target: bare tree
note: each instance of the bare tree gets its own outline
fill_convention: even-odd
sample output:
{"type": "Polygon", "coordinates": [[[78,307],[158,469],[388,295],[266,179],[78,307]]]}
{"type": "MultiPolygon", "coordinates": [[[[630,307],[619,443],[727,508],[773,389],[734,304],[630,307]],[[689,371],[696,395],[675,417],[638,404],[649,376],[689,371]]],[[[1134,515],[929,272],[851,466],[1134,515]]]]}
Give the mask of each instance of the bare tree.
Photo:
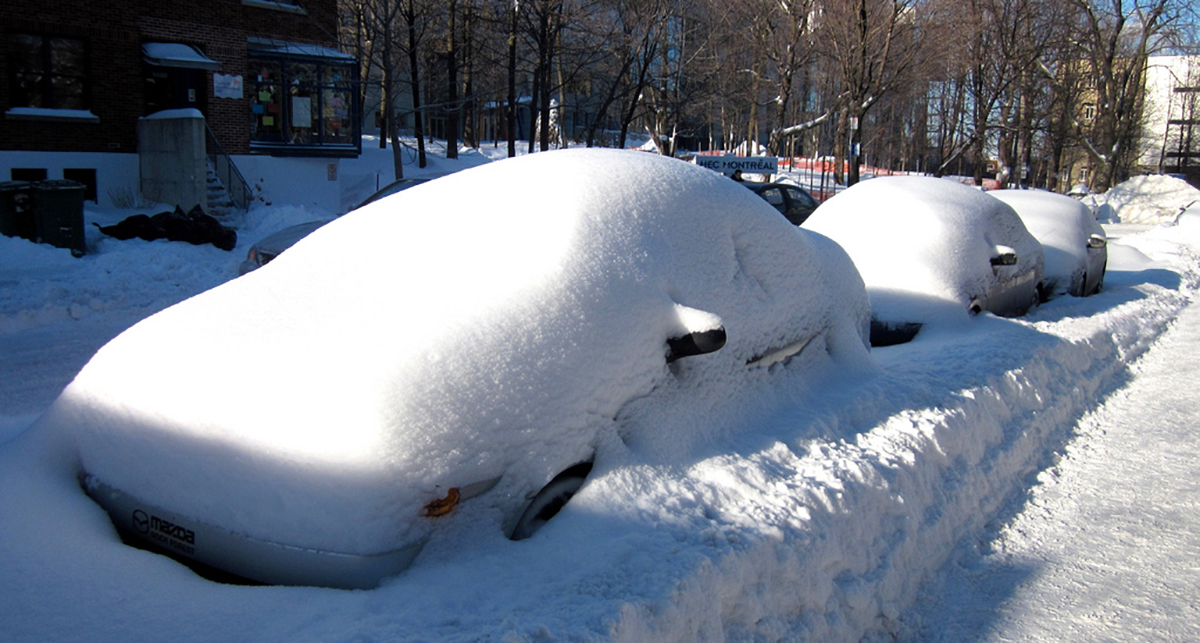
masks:
{"type": "Polygon", "coordinates": [[[379,110],[382,121],[380,147],[386,147],[386,139],[391,138],[393,146],[394,175],[397,179],[403,177],[403,155],[399,145],[397,125],[400,86],[404,78],[399,54],[403,46],[395,35],[400,25],[405,3],[415,0],[342,0],[341,10],[348,19],[343,21],[352,31],[353,49],[362,62],[364,83],[360,90],[360,96],[365,99],[367,83],[378,72],[381,95],[379,110]]]}
{"type": "Polygon", "coordinates": [[[458,0],[448,0],[446,34],[446,50],[444,56],[446,64],[446,114],[447,118],[446,137],[446,159],[458,159],[459,125],[461,117],[459,99],[459,57],[457,36],[458,26],[458,0]]]}
{"type": "Polygon", "coordinates": [[[645,90],[651,79],[651,73],[662,39],[661,32],[670,14],[671,0],[611,0],[601,4],[593,33],[601,55],[592,74],[593,86],[600,88],[596,109],[587,126],[586,143],[589,148],[595,144],[597,131],[606,120],[613,107],[620,105],[618,120],[620,131],[617,141],[617,147],[624,147],[630,126],[636,115],[645,90]]]}
{"type": "Polygon", "coordinates": [[[1074,65],[1081,66],[1095,100],[1093,112],[1072,115],[1071,122],[1077,138],[1097,170],[1091,175],[1091,188],[1101,191],[1130,176],[1136,164],[1138,153],[1137,144],[1141,126],[1147,58],[1166,43],[1162,37],[1179,20],[1185,7],[1176,0],[1069,0],[1079,19],[1076,38],[1080,60],[1060,62],[1056,70],[1045,64],[1042,69],[1060,91],[1070,91],[1064,84],[1065,72],[1074,65]]]}
{"type": "Polygon", "coordinates": [[[836,134],[838,142],[834,172],[840,174],[843,157],[849,157],[849,172],[844,182],[850,186],[858,182],[860,159],[858,144],[862,141],[865,117],[874,104],[906,80],[908,73],[921,58],[918,40],[918,16],[914,0],[856,0],[829,4],[825,8],[822,35],[831,55],[832,69],[838,79],[839,89],[836,134]]]}
{"type": "Polygon", "coordinates": [[[773,68],[771,77],[773,93],[771,99],[775,106],[774,124],[767,147],[775,154],[782,154],[785,137],[784,124],[793,122],[796,103],[805,100],[804,92],[797,93],[797,81],[811,66],[816,50],[815,25],[813,21],[816,9],[814,0],[778,0],[767,3],[764,25],[767,32],[767,43],[766,54],[773,68]]]}

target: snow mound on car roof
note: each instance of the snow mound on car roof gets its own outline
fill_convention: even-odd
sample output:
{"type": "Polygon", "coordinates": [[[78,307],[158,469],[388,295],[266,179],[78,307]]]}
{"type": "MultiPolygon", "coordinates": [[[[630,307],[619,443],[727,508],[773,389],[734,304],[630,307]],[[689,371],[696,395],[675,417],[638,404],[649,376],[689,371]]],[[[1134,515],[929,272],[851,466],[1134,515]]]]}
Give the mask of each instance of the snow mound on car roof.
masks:
{"type": "Polygon", "coordinates": [[[1056,289],[1066,293],[1081,269],[1087,262],[1087,241],[1091,235],[1105,236],[1105,232],[1088,207],[1078,200],[1067,196],[1039,190],[1024,190],[1009,189],[989,192],[988,194],[1012,206],[1030,232],[1043,245],[1045,260],[1045,282],[1056,284],[1056,289]]]}
{"type": "Polygon", "coordinates": [[[650,423],[660,444],[686,444],[690,437],[718,430],[723,413],[750,387],[769,387],[767,375],[747,375],[746,361],[824,330],[828,353],[853,360],[866,358],[861,336],[868,307],[860,278],[840,248],[820,236],[797,230],[758,197],[724,177],[676,160],[635,152],[580,150],[532,155],[468,170],[383,199],[322,227],[264,268],[157,314],[111,341],[78,375],[46,417],[76,431],[83,468],[114,486],[186,515],[251,536],[302,546],[366,554],[409,543],[430,527],[414,516],[449,489],[499,476],[514,490],[536,489],[556,472],[593,455],[606,434],[634,442],[650,423]],[[664,360],[666,338],[722,323],[730,340],[693,376],[672,375],[664,360]]]}
{"type": "Polygon", "coordinates": [[[1018,240],[1015,250],[1022,267],[1042,254],[1038,245],[1009,206],[977,189],[946,180],[927,177],[883,177],[860,182],[821,205],[803,227],[828,235],[847,250],[866,283],[874,317],[884,321],[953,323],[966,318],[971,298],[984,291],[993,277],[989,260],[999,248],[1018,240]]]}

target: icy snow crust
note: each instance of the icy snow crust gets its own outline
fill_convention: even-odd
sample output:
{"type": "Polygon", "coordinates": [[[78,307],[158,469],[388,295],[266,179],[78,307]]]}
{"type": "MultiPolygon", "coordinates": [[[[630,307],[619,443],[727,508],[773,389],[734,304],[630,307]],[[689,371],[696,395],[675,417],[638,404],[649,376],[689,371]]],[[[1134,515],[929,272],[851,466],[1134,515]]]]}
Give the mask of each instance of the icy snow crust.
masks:
{"type": "Polygon", "coordinates": [[[1088,240],[1092,235],[1105,236],[1103,228],[1086,205],[1074,198],[1045,191],[1008,189],[988,192],[990,196],[999,199],[1013,207],[1029,231],[1042,245],[1045,258],[1045,287],[1057,294],[1067,293],[1073,289],[1082,291],[1082,285],[1076,287],[1088,265],[1088,240]]]}
{"type": "Polygon", "coordinates": [[[866,283],[874,316],[881,321],[950,323],[966,319],[971,300],[989,291],[997,279],[989,260],[1006,247],[1015,250],[1018,258],[1017,272],[1043,265],[1042,249],[1009,206],[974,188],[932,177],[883,177],[860,182],[823,203],[803,226],[828,236],[846,248],[866,283]]]}
{"type": "Polygon", "coordinates": [[[440,522],[421,517],[423,507],[454,488],[500,477],[502,485],[482,503],[498,507],[498,523],[518,517],[527,494],[619,438],[686,453],[690,439],[717,431],[742,409],[737,401],[788,383],[802,366],[836,357],[863,364],[867,358],[862,336],[868,308],[861,280],[840,248],[816,234],[796,230],[760,199],[727,179],[679,161],[642,153],[586,150],[534,155],[462,172],[381,200],[322,227],[264,268],[174,306],[133,327],[100,350],[51,409],[44,422],[76,431],[83,468],[113,486],[186,516],[262,540],[348,553],[378,553],[417,542],[440,522]],[[724,325],[729,343],[716,354],[688,358],[669,370],[664,358],[667,338],[724,325]],[[794,367],[747,369],[747,361],[814,336],[794,367]],[[469,195],[488,194],[487,205],[469,195]]]}
{"type": "MultiPolygon", "coordinates": [[[[6,642],[126,641],[140,633],[159,632],[191,642],[258,641],[667,641],[728,640],[845,642],[907,640],[903,621],[922,579],[939,572],[956,547],[974,548],[1013,513],[1078,430],[1078,420],[1123,392],[1139,359],[1194,300],[1200,279],[1200,209],[1173,227],[1108,226],[1111,260],[1105,290],[1092,298],[1056,298],[1020,320],[983,316],[959,329],[928,328],[911,344],[873,350],[874,369],[830,363],[800,370],[792,385],[762,389],[748,396],[761,407],[677,457],[641,446],[612,445],[579,495],[546,528],[529,540],[511,543],[495,530],[491,513],[464,504],[409,571],[371,591],[229,586],[204,581],[173,561],[122,545],[106,515],[79,490],[72,435],[10,415],[20,400],[4,389],[0,421],[0,623],[6,642]]],[[[13,328],[0,333],[7,368],[13,357],[75,355],[61,340],[107,333],[109,318],[122,318],[167,289],[158,280],[174,273],[178,292],[201,292],[216,273],[237,274],[228,252],[165,242],[108,242],[77,261],[65,251],[0,237],[2,263],[21,245],[47,251],[20,255],[29,271],[0,303],[13,328]],[[41,313],[23,321],[9,306],[64,309],[93,297],[104,304],[60,323],[41,313]],[[129,310],[113,308],[121,296],[130,298],[129,310]]],[[[317,217],[274,207],[251,212],[259,220],[279,218],[279,226],[317,217]]],[[[36,398],[62,385],[51,378],[17,393],[36,398]]],[[[239,358],[227,370],[254,368],[239,358]]]]}

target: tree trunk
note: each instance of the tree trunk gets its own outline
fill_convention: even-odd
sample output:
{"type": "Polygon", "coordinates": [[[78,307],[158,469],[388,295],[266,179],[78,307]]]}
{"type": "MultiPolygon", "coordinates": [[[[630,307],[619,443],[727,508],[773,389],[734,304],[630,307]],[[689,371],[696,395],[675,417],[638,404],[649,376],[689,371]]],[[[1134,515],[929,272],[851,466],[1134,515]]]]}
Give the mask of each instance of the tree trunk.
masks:
{"type": "Polygon", "coordinates": [[[448,45],[446,58],[447,62],[447,98],[448,106],[446,110],[447,129],[446,136],[446,159],[458,159],[459,129],[459,121],[460,115],[458,101],[458,65],[456,47],[456,26],[457,0],[450,0],[448,10],[448,45]]]}
{"type": "Polygon", "coordinates": [[[833,177],[835,184],[845,184],[845,175],[843,171],[843,162],[845,161],[848,150],[846,145],[848,128],[847,110],[841,109],[839,113],[835,130],[834,157],[833,177]]]}
{"type": "Polygon", "coordinates": [[[478,130],[478,116],[477,103],[474,92],[476,23],[477,17],[475,12],[476,8],[472,3],[465,15],[464,32],[466,36],[465,49],[462,62],[464,96],[463,113],[463,140],[466,145],[476,149],[480,143],[480,136],[478,130]]]}
{"type": "Polygon", "coordinates": [[[418,148],[418,168],[425,168],[427,164],[426,151],[424,137],[424,120],[421,105],[420,92],[418,51],[416,33],[416,16],[410,0],[408,16],[406,16],[408,24],[408,55],[410,71],[411,91],[414,115],[414,135],[416,139],[418,148]]]}
{"type": "Polygon", "coordinates": [[[518,20],[518,3],[513,0],[510,29],[508,44],[508,76],[507,80],[508,102],[506,113],[507,139],[507,154],[509,158],[516,157],[517,98],[516,93],[516,81],[517,59],[516,51],[518,20]]]}
{"type": "Polygon", "coordinates": [[[857,184],[860,180],[861,152],[865,114],[860,112],[858,116],[852,121],[850,130],[852,133],[852,137],[848,151],[849,160],[848,175],[846,182],[847,187],[857,184]]]}

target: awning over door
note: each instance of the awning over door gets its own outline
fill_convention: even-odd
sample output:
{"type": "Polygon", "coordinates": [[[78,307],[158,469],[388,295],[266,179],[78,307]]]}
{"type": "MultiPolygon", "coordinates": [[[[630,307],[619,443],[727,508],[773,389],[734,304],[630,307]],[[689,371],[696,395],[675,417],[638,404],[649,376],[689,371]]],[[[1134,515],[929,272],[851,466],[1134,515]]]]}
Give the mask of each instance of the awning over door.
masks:
{"type": "Polygon", "coordinates": [[[142,44],[143,53],[145,61],[152,65],[167,67],[211,70],[215,71],[220,70],[220,63],[207,57],[193,46],[180,43],[170,43],[152,42],[142,44]]]}
{"type": "Polygon", "coordinates": [[[335,49],[316,45],[273,40],[255,37],[248,37],[248,48],[250,56],[282,56],[294,58],[305,58],[333,63],[350,64],[356,64],[356,58],[352,55],[340,52],[335,49]]]}

